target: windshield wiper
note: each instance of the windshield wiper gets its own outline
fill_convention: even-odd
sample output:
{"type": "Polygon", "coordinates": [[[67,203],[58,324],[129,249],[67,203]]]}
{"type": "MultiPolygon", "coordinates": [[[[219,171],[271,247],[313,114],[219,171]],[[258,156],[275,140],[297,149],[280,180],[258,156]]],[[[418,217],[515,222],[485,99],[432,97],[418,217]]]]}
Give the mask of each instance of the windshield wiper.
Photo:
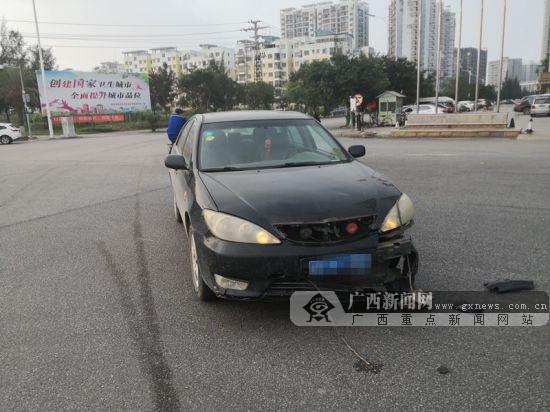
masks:
{"type": "Polygon", "coordinates": [[[200,171],[205,172],[213,172],[232,171],[242,171],[246,169],[232,166],[224,166],[226,167],[215,168],[203,169],[200,171]]]}
{"type": "Polygon", "coordinates": [[[308,161],[304,161],[302,162],[288,162],[281,165],[273,166],[276,167],[282,168],[287,167],[292,167],[309,166],[324,165],[337,163],[339,162],[331,161],[324,162],[308,161]]]}

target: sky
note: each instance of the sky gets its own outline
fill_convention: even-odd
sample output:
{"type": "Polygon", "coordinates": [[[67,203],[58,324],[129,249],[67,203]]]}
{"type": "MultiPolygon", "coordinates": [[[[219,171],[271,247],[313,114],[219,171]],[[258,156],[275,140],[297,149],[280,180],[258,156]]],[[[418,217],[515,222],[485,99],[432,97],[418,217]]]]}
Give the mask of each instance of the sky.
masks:
{"type": "MultiPolygon", "coordinates": [[[[298,7],[315,2],[314,0],[281,0],[275,1],[243,0],[36,0],[37,11],[43,47],[52,45],[59,69],[90,70],[101,62],[115,60],[122,62],[122,51],[155,47],[175,46],[182,49],[197,49],[201,43],[211,43],[234,48],[237,40],[245,38],[251,34],[240,31],[249,19],[259,19],[269,27],[262,34],[280,35],[279,11],[283,8],[298,7]],[[53,22],[66,24],[49,24],[53,22]]],[[[526,61],[539,61],[541,52],[544,0],[508,0],[508,7],[504,55],[513,58],[522,58],[526,61]]],[[[36,43],[34,23],[21,20],[33,20],[32,0],[0,0],[0,17],[6,20],[8,27],[19,30],[29,45],[36,43]]],[[[488,49],[489,60],[499,59],[503,0],[485,0],[483,47],[488,49]]],[[[387,53],[388,22],[388,0],[369,0],[370,10],[376,17],[371,18],[370,42],[377,52],[387,53]]],[[[464,0],[464,9],[462,43],[463,47],[477,47],[479,32],[480,0],[464,0]]],[[[459,0],[445,0],[445,4],[458,11],[459,0]]]]}

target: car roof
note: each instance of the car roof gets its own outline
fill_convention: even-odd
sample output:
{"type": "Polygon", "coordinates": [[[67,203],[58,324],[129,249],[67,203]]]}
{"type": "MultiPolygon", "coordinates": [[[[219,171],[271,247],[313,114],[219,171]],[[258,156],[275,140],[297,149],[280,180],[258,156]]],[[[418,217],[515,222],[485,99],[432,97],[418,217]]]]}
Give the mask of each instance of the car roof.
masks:
{"type": "Polygon", "coordinates": [[[311,117],[302,113],[293,111],[276,111],[248,110],[246,111],[238,111],[216,112],[201,114],[204,123],[232,122],[235,121],[264,120],[278,120],[301,119],[312,119],[311,117]]]}

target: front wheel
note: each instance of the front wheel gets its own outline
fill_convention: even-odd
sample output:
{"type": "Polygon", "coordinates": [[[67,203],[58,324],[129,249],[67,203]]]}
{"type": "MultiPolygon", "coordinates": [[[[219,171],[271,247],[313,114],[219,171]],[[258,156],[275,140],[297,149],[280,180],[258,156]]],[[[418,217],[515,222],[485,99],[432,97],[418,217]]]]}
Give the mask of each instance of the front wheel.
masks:
{"type": "Polygon", "coordinates": [[[173,206],[175,219],[179,224],[183,223],[183,220],[180,212],[176,202],[175,196],[174,195],[173,206]]]}
{"type": "Polygon", "coordinates": [[[198,258],[194,232],[193,230],[190,230],[189,236],[189,240],[191,271],[192,283],[196,294],[200,301],[209,301],[217,299],[213,292],[204,281],[201,274],[200,262],[198,258]]]}
{"type": "Polygon", "coordinates": [[[9,144],[13,141],[10,136],[4,135],[2,136],[0,136],[0,144],[9,144]]]}

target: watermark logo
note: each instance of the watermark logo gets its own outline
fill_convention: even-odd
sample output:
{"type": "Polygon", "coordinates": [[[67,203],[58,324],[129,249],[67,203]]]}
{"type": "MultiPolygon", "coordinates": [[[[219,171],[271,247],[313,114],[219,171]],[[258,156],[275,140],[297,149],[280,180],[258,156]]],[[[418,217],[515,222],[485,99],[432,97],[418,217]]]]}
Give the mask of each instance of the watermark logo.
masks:
{"type": "Polygon", "coordinates": [[[377,326],[432,327],[436,326],[457,327],[466,326],[475,327],[496,326],[500,327],[515,326],[525,327],[546,325],[549,320],[549,298],[547,293],[540,291],[527,291],[516,294],[495,294],[491,292],[479,292],[473,291],[459,292],[449,291],[427,292],[418,291],[410,293],[367,292],[359,291],[346,293],[330,291],[301,291],[293,293],[290,299],[290,316],[293,323],[299,326],[377,326]]]}
{"type": "Polygon", "coordinates": [[[302,307],[309,315],[309,320],[306,322],[311,322],[314,320],[318,322],[322,320],[327,322],[331,322],[328,316],[328,312],[335,307],[331,302],[320,293],[315,294],[307,304],[302,307]]]}

